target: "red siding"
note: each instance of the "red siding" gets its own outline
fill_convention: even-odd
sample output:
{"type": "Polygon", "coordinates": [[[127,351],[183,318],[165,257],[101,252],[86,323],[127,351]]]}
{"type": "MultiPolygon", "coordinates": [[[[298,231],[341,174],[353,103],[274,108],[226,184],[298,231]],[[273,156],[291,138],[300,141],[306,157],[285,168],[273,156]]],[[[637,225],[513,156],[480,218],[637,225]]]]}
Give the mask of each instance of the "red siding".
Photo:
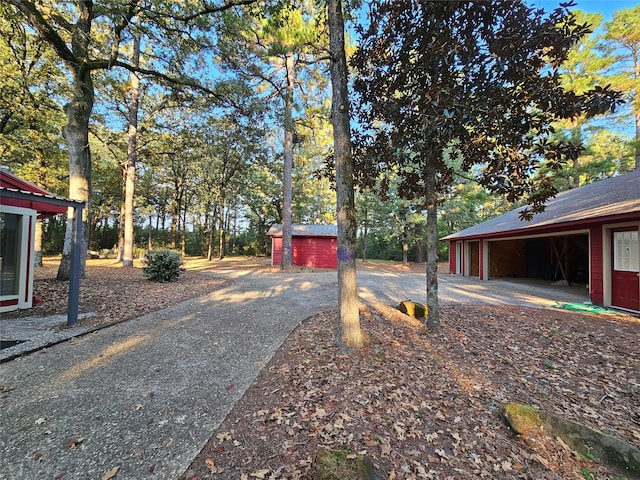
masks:
{"type": "Polygon", "coordinates": [[[589,287],[590,291],[590,296],[593,303],[600,305],[604,304],[604,283],[603,260],[603,245],[602,228],[600,224],[590,227],[590,283],[589,287]]]}
{"type": "Polygon", "coordinates": [[[337,242],[335,238],[317,237],[293,237],[293,264],[313,268],[328,268],[332,269],[337,268],[337,242]]]}
{"type": "Polygon", "coordinates": [[[456,272],[456,265],[457,247],[457,243],[456,241],[453,241],[449,242],[449,273],[451,274],[455,274],[456,272]]]}
{"type": "Polygon", "coordinates": [[[272,266],[276,266],[280,264],[281,260],[282,246],[282,237],[272,237],[272,266]]]}
{"type": "Polygon", "coordinates": [[[482,280],[487,280],[489,279],[485,278],[484,257],[484,247],[485,249],[484,241],[480,240],[479,243],[479,256],[478,260],[479,270],[479,279],[482,280]]]}
{"type": "MultiPolygon", "coordinates": [[[[292,237],[292,261],[293,265],[314,268],[326,268],[333,269],[337,268],[337,239],[328,237],[292,237]]],[[[272,237],[272,266],[280,265],[282,248],[282,237],[272,237]]]]}

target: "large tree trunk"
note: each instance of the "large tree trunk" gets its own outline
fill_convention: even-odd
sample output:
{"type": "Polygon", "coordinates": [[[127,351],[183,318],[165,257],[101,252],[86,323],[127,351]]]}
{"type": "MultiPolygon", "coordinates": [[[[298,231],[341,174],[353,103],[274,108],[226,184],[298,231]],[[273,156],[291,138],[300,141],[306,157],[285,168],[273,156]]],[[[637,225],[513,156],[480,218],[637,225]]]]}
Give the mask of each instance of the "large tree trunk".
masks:
{"type": "Polygon", "coordinates": [[[403,219],[402,232],[402,261],[403,265],[408,265],[408,257],[409,243],[408,230],[406,222],[406,215],[403,219]]]}
{"type": "MultiPolygon", "coordinates": [[[[93,14],[92,10],[93,4],[89,1],[78,3],[81,10],[78,22],[72,32],[72,40],[73,56],[81,61],[75,63],[67,62],[72,74],[71,99],[64,107],[67,122],[62,132],[66,142],[69,156],[69,199],[85,202],[85,207],[82,212],[82,227],[78,240],[80,247],[79,269],[81,278],[85,276],[86,268],[86,256],[89,238],[89,223],[91,208],[91,157],[89,143],[89,124],[94,102],[94,93],[91,72],[83,62],[87,59],[93,14]]],[[[74,208],[68,208],[67,221],[63,253],[57,276],[57,280],[70,280],[71,266],[74,208]]]]}
{"type": "Polygon", "coordinates": [[[438,257],[437,244],[438,240],[437,219],[437,203],[435,158],[431,156],[427,160],[425,170],[425,190],[427,206],[427,220],[426,224],[427,252],[426,279],[426,291],[428,312],[427,319],[427,325],[430,330],[436,330],[440,327],[439,313],[437,268],[438,270],[438,257]]]}
{"type": "Polygon", "coordinates": [[[147,249],[150,251],[152,248],[152,232],[153,228],[152,223],[152,216],[150,213],[148,221],[148,230],[149,228],[148,235],[148,245],[147,249]]]}
{"type": "MultiPolygon", "coordinates": [[[[635,164],[634,168],[636,169],[640,168],[640,111],[635,116],[635,164]]],[[[640,79],[640,74],[636,77],[640,79]]],[[[640,96],[640,92],[635,94],[640,96]]]]}
{"type": "MultiPolygon", "coordinates": [[[[82,238],[80,238],[80,268],[81,276],[85,277],[86,265],[86,253],[88,248],[89,218],[91,193],[91,158],[89,144],[89,121],[93,107],[94,95],[92,79],[89,71],[80,67],[73,75],[72,96],[70,102],[65,105],[64,109],[66,114],[67,122],[63,130],[63,135],[66,141],[69,157],[69,199],[85,202],[86,206],[83,210],[83,219],[82,238]]],[[[63,253],[57,276],[57,280],[69,280],[71,264],[71,248],[73,221],[73,209],[70,208],[67,215],[67,223],[63,253]]]]}
{"type": "MultiPolygon", "coordinates": [[[[42,219],[37,219],[35,224],[34,245],[34,267],[43,267],[42,241],[43,237],[43,223],[42,219]]],[[[46,187],[47,167],[45,159],[46,158],[42,151],[39,151],[40,155],[38,161],[40,165],[38,169],[37,186],[44,188],[46,187]]]]}
{"type": "MultiPolygon", "coordinates": [[[[635,118],[635,163],[634,168],[636,169],[640,168],[640,111],[637,103],[635,104],[636,111],[634,116],[635,118]]],[[[634,74],[633,76],[636,82],[640,81],[640,56],[638,50],[636,49],[633,56],[634,70],[634,74]]],[[[637,88],[634,93],[635,101],[638,102],[638,97],[640,93],[637,88]]]]}
{"type": "Polygon", "coordinates": [[[226,237],[225,222],[225,212],[224,203],[221,203],[219,218],[219,252],[218,259],[221,260],[225,257],[226,253],[225,248],[226,237]]]}
{"type": "Polygon", "coordinates": [[[336,341],[341,351],[347,353],[364,345],[364,338],[360,324],[356,272],[356,237],[357,229],[354,198],[353,164],[350,131],[349,102],[347,88],[347,66],[344,47],[344,22],[340,0],[328,0],[328,16],[330,39],[332,93],[332,117],[335,161],[336,167],[337,211],[338,233],[338,269],[339,315],[336,341]]]}
{"type": "Polygon", "coordinates": [[[285,95],[284,128],[284,153],[283,186],[282,225],[282,250],[280,268],[285,269],[291,267],[292,263],[292,188],[293,154],[294,125],[293,118],[293,99],[295,84],[294,57],[292,52],[286,54],[286,67],[287,83],[285,95]]]}
{"type": "MultiPolygon", "coordinates": [[[[118,250],[116,260],[116,262],[122,262],[124,253],[124,241],[125,235],[124,230],[125,228],[124,221],[126,209],[124,200],[122,201],[120,207],[120,214],[118,228],[118,250]]],[[[126,198],[126,165],[122,172],[122,195],[123,199],[126,198]]]]}
{"type": "Polygon", "coordinates": [[[42,243],[43,229],[42,223],[42,219],[37,219],[35,224],[34,245],[34,267],[43,267],[42,243]]]}
{"type": "Polygon", "coordinates": [[[364,215],[364,221],[361,238],[361,256],[363,262],[367,260],[367,246],[368,224],[368,211],[365,210],[364,215]]]}
{"type": "MultiPolygon", "coordinates": [[[[128,142],[125,188],[124,244],[124,249],[122,261],[125,267],[133,266],[133,260],[135,243],[134,220],[135,178],[136,174],[138,118],[140,91],[140,78],[136,72],[131,72],[131,83],[129,113],[128,142]]],[[[133,65],[138,66],[140,58],[140,35],[138,32],[134,37],[133,65]]]]}
{"type": "Polygon", "coordinates": [[[422,239],[418,238],[415,243],[416,252],[415,257],[415,262],[418,263],[423,263],[424,261],[424,250],[423,243],[422,239]]]}

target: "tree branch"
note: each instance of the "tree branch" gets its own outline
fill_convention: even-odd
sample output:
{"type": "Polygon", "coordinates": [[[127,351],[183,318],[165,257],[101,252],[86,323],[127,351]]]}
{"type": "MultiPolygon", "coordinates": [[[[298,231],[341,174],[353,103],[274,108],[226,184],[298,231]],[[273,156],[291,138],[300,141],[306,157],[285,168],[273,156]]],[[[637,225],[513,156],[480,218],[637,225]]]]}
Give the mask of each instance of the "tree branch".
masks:
{"type": "MultiPolygon", "coordinates": [[[[74,72],[79,68],[81,63],[79,60],[68,47],[64,40],[58,34],[55,30],[33,3],[23,0],[5,0],[13,5],[23,14],[27,17],[31,26],[35,28],[44,41],[48,43],[65,63],[69,65],[74,72]]],[[[65,21],[65,23],[72,31],[72,26],[65,21]]]]}
{"type": "Polygon", "coordinates": [[[210,14],[214,13],[218,13],[239,6],[244,6],[252,4],[257,2],[259,0],[241,0],[239,1],[225,3],[219,6],[208,5],[207,6],[205,2],[205,8],[190,15],[184,16],[179,16],[169,15],[170,18],[187,23],[199,17],[210,14]]]}

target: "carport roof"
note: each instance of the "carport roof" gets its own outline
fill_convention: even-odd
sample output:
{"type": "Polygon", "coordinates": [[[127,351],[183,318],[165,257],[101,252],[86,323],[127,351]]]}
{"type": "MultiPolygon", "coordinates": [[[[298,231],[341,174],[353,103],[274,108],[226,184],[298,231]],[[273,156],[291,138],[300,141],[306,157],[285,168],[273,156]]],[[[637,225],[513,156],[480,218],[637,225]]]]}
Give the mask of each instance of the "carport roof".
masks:
{"type": "MultiPolygon", "coordinates": [[[[294,224],[292,227],[292,236],[301,237],[301,236],[314,237],[337,237],[337,225],[310,225],[294,224]]],[[[282,237],[282,224],[273,224],[267,233],[268,236],[277,237],[282,237]]]]}
{"type": "Polygon", "coordinates": [[[560,193],[554,198],[547,202],[545,211],[535,215],[531,221],[520,220],[519,215],[522,208],[518,208],[499,216],[451,235],[445,237],[441,240],[450,240],[465,239],[473,237],[489,237],[501,234],[526,234],[541,230],[550,230],[570,227],[594,220],[605,220],[616,217],[640,218],[640,168],[632,172],[606,179],[587,185],[560,193]]]}

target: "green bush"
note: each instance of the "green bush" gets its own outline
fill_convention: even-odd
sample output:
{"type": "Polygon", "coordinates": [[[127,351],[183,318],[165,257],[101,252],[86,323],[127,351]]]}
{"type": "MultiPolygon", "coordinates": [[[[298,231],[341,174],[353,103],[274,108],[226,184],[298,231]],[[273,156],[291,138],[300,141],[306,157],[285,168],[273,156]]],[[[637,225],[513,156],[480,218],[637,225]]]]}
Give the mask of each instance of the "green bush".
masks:
{"type": "Polygon", "coordinates": [[[178,278],[181,272],[182,259],[178,252],[171,250],[151,250],[146,253],[143,260],[144,266],[143,271],[148,279],[162,283],[172,281],[178,278]]]}

